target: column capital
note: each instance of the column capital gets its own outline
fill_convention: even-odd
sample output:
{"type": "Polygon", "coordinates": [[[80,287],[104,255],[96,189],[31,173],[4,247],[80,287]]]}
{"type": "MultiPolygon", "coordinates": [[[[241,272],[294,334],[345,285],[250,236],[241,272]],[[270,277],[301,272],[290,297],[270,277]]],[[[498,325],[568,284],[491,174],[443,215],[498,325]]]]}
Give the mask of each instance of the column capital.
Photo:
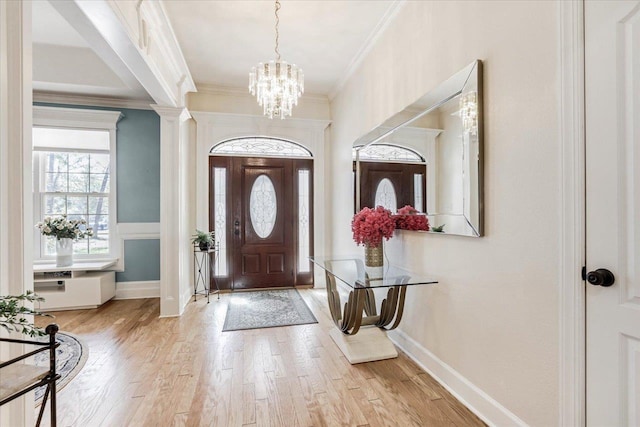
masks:
{"type": "Polygon", "coordinates": [[[172,119],[178,119],[181,121],[187,120],[191,118],[191,115],[186,107],[176,107],[164,106],[153,104],[150,106],[159,114],[161,118],[172,119]]]}

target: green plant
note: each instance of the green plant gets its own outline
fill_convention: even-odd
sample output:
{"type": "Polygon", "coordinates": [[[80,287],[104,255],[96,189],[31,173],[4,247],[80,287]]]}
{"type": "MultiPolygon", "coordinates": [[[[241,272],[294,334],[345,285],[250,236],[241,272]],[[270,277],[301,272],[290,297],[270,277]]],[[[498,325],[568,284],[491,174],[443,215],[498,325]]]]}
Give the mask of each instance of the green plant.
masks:
{"type": "Polygon", "coordinates": [[[92,228],[86,226],[87,223],[85,219],[73,220],[68,220],[66,213],[58,217],[45,217],[43,221],[37,223],[36,226],[43,235],[56,237],[57,239],[68,238],[75,240],[93,236],[93,232],[92,228]]]}
{"type": "Polygon", "coordinates": [[[435,227],[431,227],[431,231],[434,232],[444,232],[444,228],[446,224],[442,224],[442,225],[435,227]]]}
{"type": "Polygon", "coordinates": [[[196,233],[193,237],[192,243],[197,244],[203,243],[208,244],[212,244],[214,243],[215,235],[215,231],[205,232],[196,229],[196,233]]]}
{"type": "Polygon", "coordinates": [[[28,291],[24,294],[16,296],[0,296],[0,326],[9,332],[15,331],[32,337],[46,335],[45,331],[41,328],[37,327],[24,316],[35,315],[53,317],[52,316],[24,306],[25,302],[41,302],[45,300],[32,291],[28,291]]]}

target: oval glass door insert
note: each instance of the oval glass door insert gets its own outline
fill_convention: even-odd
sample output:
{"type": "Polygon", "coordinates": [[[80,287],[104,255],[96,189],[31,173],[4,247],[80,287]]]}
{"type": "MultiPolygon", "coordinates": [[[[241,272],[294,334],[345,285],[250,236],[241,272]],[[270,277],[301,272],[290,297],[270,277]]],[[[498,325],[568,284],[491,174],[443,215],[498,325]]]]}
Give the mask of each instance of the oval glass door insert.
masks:
{"type": "Polygon", "coordinates": [[[376,190],[375,197],[375,206],[383,206],[384,208],[389,210],[393,213],[395,213],[397,209],[397,202],[396,193],[392,182],[387,178],[383,178],[379,183],[376,190]]]}
{"type": "Polygon", "coordinates": [[[271,180],[268,176],[263,174],[256,179],[252,187],[250,195],[250,217],[253,229],[260,238],[267,238],[272,232],[275,225],[277,213],[277,201],[275,188],[271,180]]]}

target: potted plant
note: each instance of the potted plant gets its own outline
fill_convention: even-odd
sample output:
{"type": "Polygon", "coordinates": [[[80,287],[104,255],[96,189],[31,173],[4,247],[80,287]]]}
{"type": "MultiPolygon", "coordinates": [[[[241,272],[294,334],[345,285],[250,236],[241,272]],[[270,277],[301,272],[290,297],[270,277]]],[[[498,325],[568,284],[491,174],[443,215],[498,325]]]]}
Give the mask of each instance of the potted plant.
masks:
{"type": "Polygon", "coordinates": [[[365,247],[365,264],[368,266],[377,267],[383,265],[382,238],[387,240],[392,237],[395,226],[395,222],[392,217],[390,211],[379,206],[374,209],[365,207],[355,215],[352,221],[352,228],[354,241],[359,245],[364,243],[365,247]]]}
{"type": "Polygon", "coordinates": [[[192,244],[198,244],[201,251],[206,251],[210,250],[213,246],[215,241],[215,231],[204,232],[196,229],[196,233],[193,237],[192,244]]]}
{"type": "Polygon", "coordinates": [[[45,299],[37,295],[32,291],[28,291],[24,294],[16,296],[0,296],[0,326],[9,333],[13,331],[27,335],[31,337],[42,336],[46,334],[43,329],[35,326],[26,316],[33,315],[52,317],[52,316],[24,306],[25,302],[41,302],[45,299]]]}
{"type": "Polygon", "coordinates": [[[43,221],[37,223],[36,226],[43,235],[56,237],[56,265],[59,267],[69,266],[73,264],[73,242],[81,239],[93,236],[93,231],[91,227],[86,227],[87,222],[84,218],[76,220],[68,220],[66,214],[56,217],[46,216],[43,221]]]}

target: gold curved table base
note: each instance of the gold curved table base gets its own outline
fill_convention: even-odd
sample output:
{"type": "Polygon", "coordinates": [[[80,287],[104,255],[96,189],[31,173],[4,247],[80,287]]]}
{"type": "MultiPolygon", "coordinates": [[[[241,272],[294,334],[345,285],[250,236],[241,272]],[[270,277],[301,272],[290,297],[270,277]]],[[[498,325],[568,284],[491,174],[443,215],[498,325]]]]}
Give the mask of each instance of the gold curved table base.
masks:
{"type": "Polygon", "coordinates": [[[392,330],[398,326],[402,318],[406,292],[406,285],[399,284],[388,288],[387,297],[381,302],[380,314],[378,314],[373,289],[369,288],[355,288],[350,293],[342,311],[339,293],[337,289],[335,276],[326,271],[328,303],[333,320],[337,328],[345,335],[354,335],[359,331],[360,327],[372,325],[385,330],[392,330]]]}

